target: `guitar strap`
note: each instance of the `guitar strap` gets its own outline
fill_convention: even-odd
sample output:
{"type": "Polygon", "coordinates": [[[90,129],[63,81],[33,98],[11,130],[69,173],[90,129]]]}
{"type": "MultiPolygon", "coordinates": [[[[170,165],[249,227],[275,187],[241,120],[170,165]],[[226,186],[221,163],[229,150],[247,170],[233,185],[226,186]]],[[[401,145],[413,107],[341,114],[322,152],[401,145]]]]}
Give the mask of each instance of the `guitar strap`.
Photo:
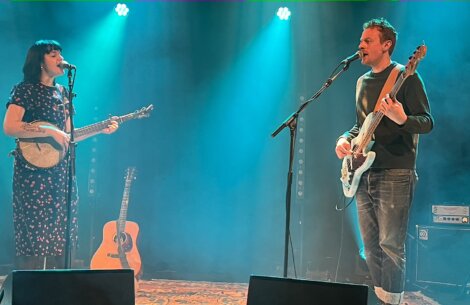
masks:
{"type": "Polygon", "coordinates": [[[377,112],[379,109],[380,102],[386,95],[386,94],[390,93],[398,77],[400,70],[402,70],[403,66],[399,64],[397,64],[392,70],[389,75],[380,93],[375,105],[374,112],[377,112]]]}

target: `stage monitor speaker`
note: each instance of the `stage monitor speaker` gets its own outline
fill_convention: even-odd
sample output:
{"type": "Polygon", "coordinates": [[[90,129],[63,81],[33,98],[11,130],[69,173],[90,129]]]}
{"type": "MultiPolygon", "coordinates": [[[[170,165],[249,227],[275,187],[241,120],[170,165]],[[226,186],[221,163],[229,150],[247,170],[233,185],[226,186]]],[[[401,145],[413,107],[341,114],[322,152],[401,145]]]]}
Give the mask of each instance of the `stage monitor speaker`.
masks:
{"type": "Polygon", "coordinates": [[[347,304],[362,305],[367,305],[368,293],[368,287],[363,285],[358,285],[315,281],[259,276],[251,276],[249,285],[247,305],[343,305],[347,304]]]}
{"type": "Polygon", "coordinates": [[[470,257],[469,253],[470,245],[470,228],[466,226],[460,226],[456,225],[452,226],[430,226],[416,225],[417,240],[416,257],[416,281],[424,283],[441,284],[451,286],[463,286],[468,284],[470,280],[470,257]]]}
{"type": "Polygon", "coordinates": [[[3,300],[0,301],[0,305],[135,305],[134,282],[134,274],[132,270],[72,270],[36,270],[14,271],[7,277],[1,290],[0,295],[3,295],[3,300]]]}

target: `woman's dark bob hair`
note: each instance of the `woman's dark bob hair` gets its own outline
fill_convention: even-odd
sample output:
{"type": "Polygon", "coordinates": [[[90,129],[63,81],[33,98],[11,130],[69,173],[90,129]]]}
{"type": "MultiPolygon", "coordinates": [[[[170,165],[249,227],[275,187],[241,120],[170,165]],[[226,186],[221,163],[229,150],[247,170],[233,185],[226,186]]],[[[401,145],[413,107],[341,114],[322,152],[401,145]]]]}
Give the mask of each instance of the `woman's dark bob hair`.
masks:
{"type": "Polygon", "coordinates": [[[44,61],[44,55],[49,53],[55,50],[62,51],[62,47],[57,41],[53,40],[38,40],[29,48],[23,68],[24,81],[29,82],[36,83],[40,82],[41,70],[41,66],[44,61]]]}

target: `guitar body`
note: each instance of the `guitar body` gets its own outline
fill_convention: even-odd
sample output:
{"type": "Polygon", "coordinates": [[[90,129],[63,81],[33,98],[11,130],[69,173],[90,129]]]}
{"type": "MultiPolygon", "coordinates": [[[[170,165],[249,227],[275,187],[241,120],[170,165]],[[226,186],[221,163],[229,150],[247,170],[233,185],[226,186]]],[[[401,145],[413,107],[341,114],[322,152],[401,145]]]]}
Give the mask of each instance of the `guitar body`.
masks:
{"type": "Polygon", "coordinates": [[[136,243],[139,231],[139,227],[137,223],[129,221],[125,222],[124,231],[120,234],[122,250],[122,255],[120,254],[118,238],[118,221],[111,221],[106,223],[103,229],[103,241],[93,256],[90,266],[90,269],[125,269],[129,268],[134,270],[135,277],[138,277],[141,271],[141,267],[142,265],[140,255],[136,243]]]}
{"type": "Polygon", "coordinates": [[[353,197],[357,190],[362,174],[370,168],[375,159],[376,153],[369,150],[373,147],[374,142],[364,138],[369,137],[366,133],[374,117],[375,113],[370,113],[366,118],[358,136],[351,141],[352,151],[360,143],[365,140],[369,141],[369,144],[364,151],[349,155],[343,158],[341,173],[341,179],[343,188],[343,192],[346,197],[353,197]]]}
{"type": "MultiPolygon", "coordinates": [[[[62,160],[65,155],[62,146],[51,137],[39,137],[37,138],[21,138],[17,140],[19,152],[23,159],[30,165],[40,168],[50,168],[58,164],[62,160]]],[[[59,129],[56,125],[43,121],[36,121],[29,124],[36,127],[41,126],[48,126],[55,129],[59,129]]]]}

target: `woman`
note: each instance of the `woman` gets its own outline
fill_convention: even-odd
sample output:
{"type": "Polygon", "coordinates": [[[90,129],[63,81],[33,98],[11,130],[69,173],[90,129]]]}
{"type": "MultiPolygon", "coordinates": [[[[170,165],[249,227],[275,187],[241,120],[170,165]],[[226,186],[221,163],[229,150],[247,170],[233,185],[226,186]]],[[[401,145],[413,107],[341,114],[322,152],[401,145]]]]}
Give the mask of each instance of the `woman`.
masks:
{"type": "MultiPolygon", "coordinates": [[[[68,179],[68,172],[70,157],[68,153],[56,166],[48,168],[36,168],[24,160],[18,147],[14,153],[13,198],[13,213],[16,255],[15,260],[15,269],[51,269],[64,267],[64,257],[67,221],[68,179]]],[[[70,139],[70,120],[67,109],[68,99],[65,87],[56,83],[55,78],[64,74],[63,70],[60,65],[63,61],[61,44],[53,40],[39,40],[29,49],[23,68],[24,80],[13,87],[4,120],[4,131],[6,135],[16,138],[33,138],[50,137],[62,147],[63,151],[67,152],[70,139]],[[35,121],[47,121],[55,126],[46,125],[30,124],[35,121]]],[[[72,225],[70,232],[71,241],[75,242],[77,238],[77,196],[74,188],[71,205],[72,225]]],[[[118,123],[112,120],[109,126],[100,132],[108,134],[113,133],[118,127],[118,123]]],[[[94,134],[89,134],[75,139],[76,143],[94,134]]]]}

